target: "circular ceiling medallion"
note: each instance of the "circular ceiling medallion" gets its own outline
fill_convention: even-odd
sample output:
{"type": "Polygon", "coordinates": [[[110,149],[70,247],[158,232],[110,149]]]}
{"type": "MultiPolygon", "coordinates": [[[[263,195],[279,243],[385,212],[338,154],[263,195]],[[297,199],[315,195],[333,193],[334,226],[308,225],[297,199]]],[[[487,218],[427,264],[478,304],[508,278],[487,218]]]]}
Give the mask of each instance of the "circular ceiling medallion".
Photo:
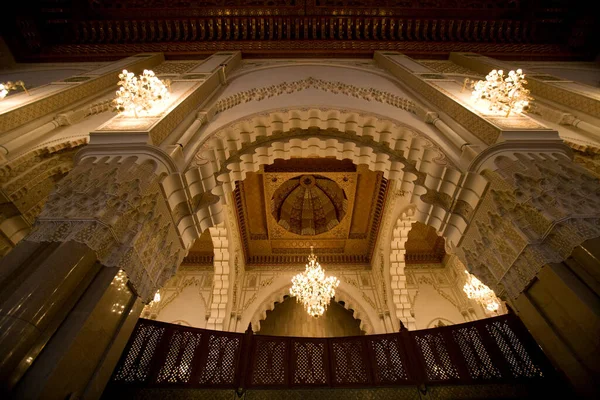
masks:
{"type": "Polygon", "coordinates": [[[343,190],[334,180],[318,175],[301,175],[284,182],[273,194],[271,205],[271,212],[278,224],[288,231],[299,235],[314,236],[329,231],[339,224],[342,219],[346,214],[347,206],[347,199],[343,190]]]}

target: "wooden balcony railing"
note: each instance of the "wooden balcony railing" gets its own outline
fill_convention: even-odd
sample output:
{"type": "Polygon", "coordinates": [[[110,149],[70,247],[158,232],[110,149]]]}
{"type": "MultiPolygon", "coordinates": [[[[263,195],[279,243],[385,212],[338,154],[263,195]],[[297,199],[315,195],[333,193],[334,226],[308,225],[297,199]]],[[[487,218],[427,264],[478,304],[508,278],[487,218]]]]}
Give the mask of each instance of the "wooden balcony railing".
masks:
{"type": "Polygon", "coordinates": [[[240,390],[253,389],[340,388],[361,388],[412,385],[451,385],[541,383],[555,381],[558,376],[539,347],[516,316],[506,315],[469,323],[423,330],[368,336],[325,338],[277,337],[238,333],[205,330],[140,319],[113,374],[109,387],[118,390],[126,387],[161,388],[216,388],[240,390]]]}

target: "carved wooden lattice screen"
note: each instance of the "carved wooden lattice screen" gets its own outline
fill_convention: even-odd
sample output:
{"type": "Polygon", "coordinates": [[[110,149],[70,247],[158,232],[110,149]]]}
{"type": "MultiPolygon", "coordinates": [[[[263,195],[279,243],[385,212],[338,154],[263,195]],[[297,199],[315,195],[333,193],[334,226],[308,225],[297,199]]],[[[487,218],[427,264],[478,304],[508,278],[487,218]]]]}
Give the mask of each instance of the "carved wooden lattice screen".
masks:
{"type": "Polygon", "coordinates": [[[285,389],[291,388],[396,386],[430,384],[522,383],[556,379],[556,375],[545,356],[519,320],[512,314],[469,323],[417,331],[367,336],[336,338],[309,338],[256,336],[249,330],[245,334],[199,329],[140,319],[112,376],[111,386],[147,387],[285,389]]]}

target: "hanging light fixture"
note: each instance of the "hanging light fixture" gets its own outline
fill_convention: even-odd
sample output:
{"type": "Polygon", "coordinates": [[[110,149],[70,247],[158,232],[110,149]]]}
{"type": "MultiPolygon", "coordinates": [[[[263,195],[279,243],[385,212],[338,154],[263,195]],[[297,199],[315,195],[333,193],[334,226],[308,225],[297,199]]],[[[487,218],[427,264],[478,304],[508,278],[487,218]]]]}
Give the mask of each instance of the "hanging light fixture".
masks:
{"type": "MultiPolygon", "coordinates": [[[[111,282],[111,286],[114,286],[118,292],[126,291],[128,279],[127,276],[123,270],[119,270],[118,272],[111,282]]],[[[111,310],[114,313],[122,314],[126,305],[118,301],[113,304],[111,310]]]]}
{"type": "Polygon", "coordinates": [[[484,284],[476,277],[465,270],[467,276],[467,280],[463,288],[464,291],[469,299],[477,300],[485,309],[491,312],[497,312],[500,307],[500,301],[492,290],[484,284]]]}
{"type": "Polygon", "coordinates": [[[123,70],[119,77],[119,82],[120,88],[116,93],[116,97],[112,103],[114,111],[120,114],[137,117],[141,114],[152,115],[152,109],[157,105],[165,101],[169,96],[170,82],[161,80],[155,76],[154,72],[150,70],[144,70],[142,74],[136,77],[134,73],[123,70]]]}
{"type": "Polygon", "coordinates": [[[297,301],[303,304],[309,315],[316,317],[323,315],[330,301],[335,295],[335,288],[337,288],[340,282],[336,277],[332,276],[326,277],[325,272],[317,261],[317,257],[313,251],[313,246],[311,246],[311,253],[308,257],[308,263],[304,272],[293,277],[292,280],[292,287],[289,294],[296,297],[297,301]]]}
{"type": "Polygon", "coordinates": [[[0,83],[0,100],[5,98],[8,95],[9,91],[17,90],[20,86],[29,96],[29,92],[27,90],[23,81],[19,80],[20,81],[15,81],[14,83],[10,81],[4,83],[0,83]]]}
{"type": "Polygon", "coordinates": [[[487,75],[485,80],[473,81],[466,78],[463,87],[463,91],[469,82],[473,89],[471,99],[472,103],[477,103],[482,100],[487,102],[489,111],[497,111],[506,112],[506,118],[511,112],[520,113],[526,109],[532,99],[530,92],[524,85],[526,84],[525,75],[520,68],[515,71],[511,70],[506,77],[503,70],[493,70],[487,75]]]}

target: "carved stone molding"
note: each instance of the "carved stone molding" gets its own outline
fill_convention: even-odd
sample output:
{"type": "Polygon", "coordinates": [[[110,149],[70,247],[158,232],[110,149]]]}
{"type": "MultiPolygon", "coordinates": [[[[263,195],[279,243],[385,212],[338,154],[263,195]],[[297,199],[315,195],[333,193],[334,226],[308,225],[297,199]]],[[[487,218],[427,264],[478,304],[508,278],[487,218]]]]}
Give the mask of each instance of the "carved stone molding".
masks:
{"type": "Polygon", "coordinates": [[[90,156],[85,158],[63,179],[57,185],[27,240],[39,242],[60,242],[73,241],[84,243],[96,252],[99,261],[106,266],[124,269],[134,289],[144,302],[151,301],[155,293],[176,271],[184,256],[184,250],[172,221],[172,217],[163,197],[159,183],[162,177],[155,160],[141,160],[136,157],[96,157],[90,156]]]}

